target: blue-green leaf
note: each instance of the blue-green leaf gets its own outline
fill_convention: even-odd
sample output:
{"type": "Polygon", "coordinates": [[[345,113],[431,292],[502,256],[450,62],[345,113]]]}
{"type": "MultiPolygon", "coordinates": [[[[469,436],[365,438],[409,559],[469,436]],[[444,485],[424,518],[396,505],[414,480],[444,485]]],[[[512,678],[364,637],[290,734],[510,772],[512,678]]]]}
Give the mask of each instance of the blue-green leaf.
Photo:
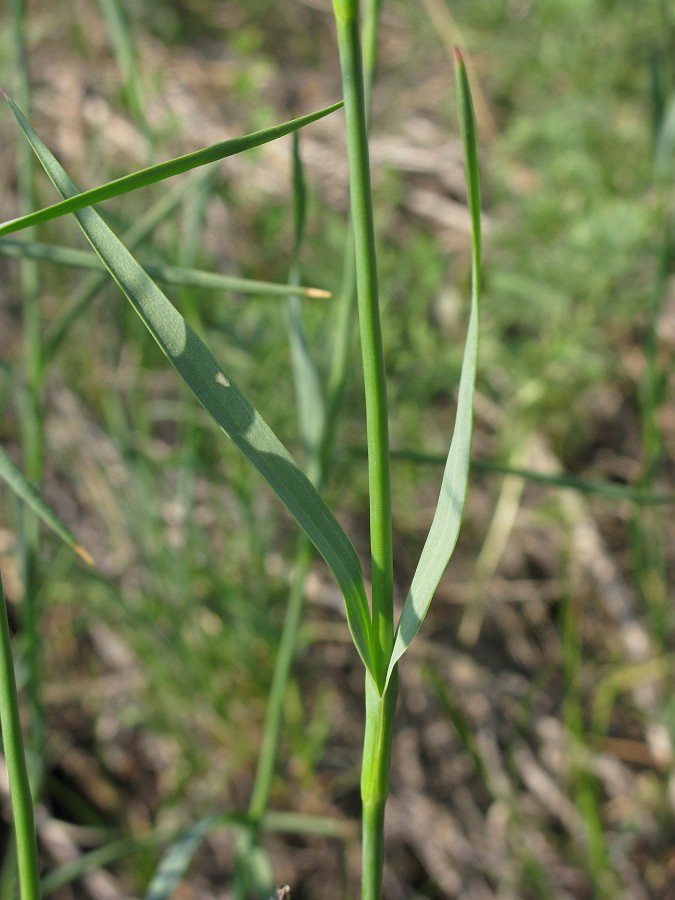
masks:
{"type": "Polygon", "coordinates": [[[94,565],[90,555],[78,542],[73,534],[50,507],[36,488],[31,484],[6,451],[0,446],[0,478],[4,480],[15,494],[22,500],[66,543],[83,559],[90,565],[94,565]]]}
{"type": "MultiPolygon", "coordinates": [[[[232,376],[218,360],[96,212],[89,207],[74,214],[87,239],[174,367],[202,405],[266,480],[306,533],[333,572],[344,596],[348,623],[355,644],[369,673],[374,674],[370,648],[370,616],[360,561],[350,540],[316,490],[285,447],[236,384],[232,376]]],[[[16,119],[48,175],[61,195],[68,198],[77,194],[77,188],[15,104],[7,98],[16,119]]]]}
{"type": "Polygon", "coordinates": [[[440,495],[432,524],[424,546],[401,614],[387,676],[388,681],[396,664],[410,644],[425,618],[437,586],[456,544],[462,519],[467,491],[473,426],[473,401],[478,351],[480,294],[480,260],[481,254],[479,169],[475,119],[467,73],[460,53],[456,50],[456,86],[458,97],[459,115],[464,145],[469,208],[472,222],[472,282],[471,311],[460,380],[455,426],[443,478],[440,495]]]}
{"type": "MultiPolygon", "coordinates": [[[[197,151],[149,167],[87,191],[70,194],[66,200],[19,218],[8,221],[0,225],[0,235],[5,235],[90,206],[119,195],[163,180],[271,141],[288,134],[335,111],[343,105],[341,101],[326,108],[267,129],[218,143],[197,151]]],[[[2,90],[10,105],[14,107],[13,103],[2,90]]]]}

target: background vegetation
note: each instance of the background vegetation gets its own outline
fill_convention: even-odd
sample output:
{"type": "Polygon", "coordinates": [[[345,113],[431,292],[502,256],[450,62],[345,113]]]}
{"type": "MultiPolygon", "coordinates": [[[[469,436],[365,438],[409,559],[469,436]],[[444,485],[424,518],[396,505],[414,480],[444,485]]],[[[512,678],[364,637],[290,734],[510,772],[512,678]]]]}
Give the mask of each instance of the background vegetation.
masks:
{"type": "MultiPolygon", "coordinates": [[[[409,3],[385,0],[373,107],[372,152],[391,409],[397,585],[407,586],[432,515],[451,423],[468,310],[469,235],[449,47],[459,40],[472,63],[483,147],[485,270],[473,475],[460,545],[421,635],[403,664],[388,830],[387,898],[670,897],[675,892],[672,663],[673,616],[669,593],[675,562],[673,516],[675,290],[672,240],[675,22],[667,4],[574,0],[409,3]],[[518,476],[514,468],[556,477],[574,489],[518,476]]],[[[112,845],[111,860],[52,892],[58,899],[143,896],[161,853],[161,836],[217,810],[247,808],[296,545],[296,530],[269,491],[191,401],[114,285],[103,282],[61,337],[63,313],[83,298],[89,274],[45,263],[35,273],[1,257],[0,438],[97,560],[91,572],[46,532],[39,540],[9,491],[2,488],[0,560],[30,719],[29,746],[44,753],[45,775],[37,828],[46,871],[112,845]],[[27,675],[32,651],[17,626],[25,615],[27,578],[39,602],[40,691],[27,675]],[[27,292],[33,292],[39,317],[25,317],[27,292]]],[[[29,3],[26,34],[33,123],[81,187],[90,187],[147,164],[326,105],[341,96],[333,22],[329,2],[103,2],[65,1],[57,6],[29,3]]],[[[342,600],[318,561],[307,583],[308,609],[293,683],[287,694],[280,764],[271,806],[343,821],[342,837],[271,832],[264,837],[278,883],[290,883],[294,898],[354,897],[363,674],[343,621],[342,600]]],[[[285,282],[293,245],[289,139],[221,163],[187,190],[137,247],[140,259],[285,282]]],[[[289,446],[299,448],[284,303],[273,299],[174,287],[171,297],[217,351],[227,353],[238,381],[289,446]]],[[[347,200],[345,151],[339,114],[312,125],[300,137],[310,194],[302,282],[334,291],[340,285],[347,200]]],[[[327,495],[361,551],[368,547],[361,370],[356,338],[327,495]]],[[[232,873],[232,831],[223,827],[207,836],[176,898],[227,897],[232,873]]],[[[0,118],[2,220],[16,216],[26,195],[18,162],[24,149],[7,111],[0,118]]],[[[169,192],[163,184],[106,204],[109,222],[123,234],[169,192]]],[[[0,83],[19,99],[22,88],[9,9],[0,11],[0,83]]],[[[320,366],[330,341],[325,299],[303,304],[311,347],[320,366]]],[[[64,218],[40,227],[39,240],[83,248],[76,224],[64,218]]],[[[46,179],[36,177],[35,207],[55,200],[46,179]]]]}

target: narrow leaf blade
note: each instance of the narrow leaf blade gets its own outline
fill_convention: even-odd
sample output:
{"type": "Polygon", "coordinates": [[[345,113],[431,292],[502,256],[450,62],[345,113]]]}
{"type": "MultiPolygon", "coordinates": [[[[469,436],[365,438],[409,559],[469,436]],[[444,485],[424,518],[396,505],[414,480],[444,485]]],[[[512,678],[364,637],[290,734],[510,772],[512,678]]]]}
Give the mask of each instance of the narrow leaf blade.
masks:
{"type": "Polygon", "coordinates": [[[471,310],[460,380],[455,426],[444,474],[437,508],[401,614],[387,675],[388,681],[398,661],[407,649],[423,622],[438,584],[456,544],[462,519],[468,486],[473,420],[473,401],[478,351],[480,296],[480,258],[481,254],[479,169],[475,119],[467,73],[460,53],[456,50],[456,83],[461,129],[464,143],[469,206],[472,224],[472,285],[471,310]]]}
{"type": "MultiPolygon", "coordinates": [[[[132,191],[269,142],[288,134],[339,109],[342,105],[341,101],[328,107],[278,125],[240,137],[217,143],[206,148],[157,164],[84,192],[75,191],[75,195],[69,195],[68,199],[25,216],[8,221],[0,225],[0,235],[5,235],[93,205],[124,193],[132,191]]],[[[2,92],[12,106],[12,101],[2,92]]]]}
{"type": "MultiPolygon", "coordinates": [[[[289,338],[300,434],[304,445],[307,470],[312,481],[315,485],[319,477],[319,457],[325,418],[325,408],[320,377],[309,348],[304,329],[298,289],[288,302],[288,318],[289,338]]],[[[303,238],[306,209],[306,191],[297,131],[293,136],[293,193],[295,241],[293,262],[289,276],[289,287],[298,284],[300,279],[299,256],[303,238]]]]}
{"type": "MultiPolygon", "coordinates": [[[[181,266],[142,263],[144,270],[156,280],[167,284],[191,286],[211,290],[225,291],[266,296],[288,297],[299,295],[314,298],[327,298],[331,293],[322,289],[247,279],[181,266]]],[[[0,255],[16,258],[25,258],[41,260],[64,266],[105,273],[105,267],[98,256],[93,253],[61,246],[11,238],[0,238],[0,255]]]]}
{"type": "Polygon", "coordinates": [[[59,518],[43,498],[39,492],[28,480],[9,455],[4,448],[0,447],[0,478],[6,482],[13,492],[33,510],[44,522],[49,527],[89,565],[93,565],[93,561],[90,555],[78,542],[75,536],[59,518]]]}
{"type": "MultiPolygon", "coordinates": [[[[373,671],[369,641],[370,617],[360,561],[352,544],[330,510],[285,447],[200,338],[94,210],[87,208],[75,213],[82,231],[171,363],[202,405],[269,484],[314,544],[333,572],[344,596],[348,623],[355,644],[371,676],[373,671]]],[[[77,188],[14,103],[7,98],[18,123],[53,183],[62,196],[72,196],[77,193],[77,188]]]]}
{"type": "Polygon", "coordinates": [[[145,900],[169,900],[173,896],[186,873],[197,849],[206,836],[215,828],[227,824],[236,824],[237,817],[230,814],[213,814],[197,821],[178,835],[165,852],[159,865],[146,891],[145,900]]]}

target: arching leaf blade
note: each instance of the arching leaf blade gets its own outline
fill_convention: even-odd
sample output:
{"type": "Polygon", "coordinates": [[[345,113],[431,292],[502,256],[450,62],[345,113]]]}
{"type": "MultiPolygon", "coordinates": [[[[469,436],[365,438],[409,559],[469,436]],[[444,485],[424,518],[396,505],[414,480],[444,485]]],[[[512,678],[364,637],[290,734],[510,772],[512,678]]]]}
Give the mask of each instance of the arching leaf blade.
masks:
{"type": "Polygon", "coordinates": [[[464,145],[468,198],[472,224],[472,277],[471,310],[460,379],[455,426],[446,464],[436,511],[404,604],[387,673],[387,683],[398,661],[407,649],[425,618],[437,586],[455,547],[461,524],[468,486],[473,425],[473,402],[477,363],[479,336],[481,238],[480,227],[480,187],[476,125],[467,73],[461,54],[456,50],[456,84],[460,123],[464,145]]]}
{"type": "MultiPolygon", "coordinates": [[[[78,222],[87,239],[174,367],[198,400],[269,484],[308,536],[333,572],[344,596],[348,624],[355,644],[368,671],[373,675],[372,657],[370,647],[370,616],[360,561],[350,540],[314,487],[284,446],[209,349],[96,212],[89,207],[75,213],[78,222]]],[[[7,99],[22,130],[59,193],[67,197],[77,193],[77,188],[15,104],[7,99]]]]}
{"type": "MultiPolygon", "coordinates": [[[[342,105],[341,101],[328,107],[278,125],[240,137],[217,143],[208,147],[152,166],[83,192],[77,191],[65,200],[25,216],[0,224],[0,236],[15,232],[49,220],[93,205],[114,197],[163,180],[264,144],[286,135],[339,109],[342,105]]],[[[11,106],[12,100],[7,99],[11,106]]]]}

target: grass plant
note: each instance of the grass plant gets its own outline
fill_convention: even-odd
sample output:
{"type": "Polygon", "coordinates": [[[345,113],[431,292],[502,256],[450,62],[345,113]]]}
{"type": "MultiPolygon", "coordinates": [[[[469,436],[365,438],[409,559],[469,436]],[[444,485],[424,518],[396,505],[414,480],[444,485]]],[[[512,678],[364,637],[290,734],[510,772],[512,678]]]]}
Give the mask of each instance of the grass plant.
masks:
{"type": "MultiPolygon", "coordinates": [[[[380,897],[384,859],[384,823],[397,693],[397,662],[417,632],[456,541],[466,495],[477,350],[480,249],[480,209],[475,128],[467,76],[461,56],[457,53],[457,87],[466,149],[469,193],[474,239],[472,313],[461,385],[457,422],[438,510],[421,562],[423,569],[418,585],[414,580],[394,643],[392,527],[386,380],[380,320],[368,152],[368,142],[358,3],[334,3],[345,101],[357,294],[363,360],[369,461],[372,594],[370,610],[366,598],[361,566],[353,546],[308,479],[215,357],[90,205],[95,202],[190,169],[297,129],[317,117],[313,115],[252,137],[188,155],[180,160],[154,167],[82,195],[11,99],[6,98],[25,136],[64,200],[41,218],[73,212],[93,248],[191,391],[276,492],[327,562],[341,587],[352,637],[366,669],[366,706],[361,788],[363,811],[363,898],[380,897]]],[[[28,217],[3,226],[13,231],[37,219],[28,217]]],[[[296,248],[301,234],[301,212],[297,213],[296,248]]],[[[270,776],[258,781],[264,799],[270,776]]],[[[263,810],[254,796],[253,813],[259,817],[263,810]]],[[[274,707],[281,707],[281,697],[275,697],[274,707]]],[[[333,112],[337,105],[319,113],[333,112]]]]}
{"type": "MultiPolygon", "coordinates": [[[[9,631],[3,632],[4,695],[11,707],[0,709],[15,815],[18,854],[6,853],[0,895],[17,896],[17,858],[21,899],[50,895],[108,865],[130,874],[128,891],[155,900],[172,897],[206,839],[221,830],[234,836],[233,895],[241,900],[275,893],[275,845],[268,835],[356,842],[355,821],[274,810],[290,804],[316,810],[316,785],[328,783],[332,756],[311,687],[290,684],[299,648],[333,638],[340,629],[314,614],[305,625],[305,597],[319,552],[331,569],[344,599],[350,635],[366,674],[361,794],[362,897],[380,898],[387,857],[385,822],[401,661],[426,617],[441,577],[459,539],[456,588],[446,587],[414,652],[432,684],[432,701],[405,694],[399,778],[405,789],[392,798],[392,833],[399,825],[407,778],[425,781],[444,733],[440,772],[455,774],[454,791],[429,776],[436,832],[392,840],[420,877],[409,889],[416,896],[467,895],[565,897],[572,890],[617,899],[666,890],[667,826],[657,835],[639,823],[668,820],[673,731],[668,584],[672,564],[667,509],[673,502],[667,405],[672,387],[666,355],[672,266],[670,197],[673,119],[667,51],[654,56],[654,182],[639,198],[640,164],[629,174],[616,166],[639,122],[629,101],[616,115],[614,147],[596,125],[614,83],[635,98],[611,60],[597,73],[596,49],[568,40],[580,4],[480,8],[458,3],[450,18],[436,1],[423,4],[447,49],[459,33],[478,54],[455,60],[470,224],[464,239],[471,252],[471,307],[464,353],[460,345],[461,295],[439,298],[448,278],[464,286],[462,270],[418,230],[397,176],[387,172],[371,185],[369,124],[380,0],[334,0],[352,200],[341,287],[332,294],[299,285],[337,283],[341,237],[335,212],[322,206],[317,230],[303,173],[300,129],[341,104],[236,139],[218,143],[80,192],[31,125],[25,8],[15,0],[18,102],[7,102],[63,200],[42,210],[27,163],[17,185],[22,205],[0,234],[40,227],[34,238],[0,238],[0,255],[21,260],[25,350],[21,364],[2,358],[3,400],[20,397],[21,452],[0,450],[0,473],[22,511],[23,598],[5,577],[10,606],[18,599],[17,672],[28,699],[29,772],[44,752],[43,667],[59,653],[59,618],[77,609],[73,635],[101,617],[126,634],[153,694],[152,724],[135,706],[123,713],[130,729],[165,729],[184,755],[181,772],[167,779],[164,812],[147,830],[121,815],[123,840],[111,822],[98,832],[99,847],[39,877],[29,787],[22,775],[9,631]],[[85,358],[93,371],[85,402],[98,408],[117,454],[106,491],[79,502],[104,514],[115,494],[115,526],[140,560],[125,589],[109,575],[74,565],[67,551],[47,570],[39,522],[88,561],[89,540],[63,496],[53,511],[42,488],[45,396],[63,398],[62,367],[74,373],[85,358]],[[213,164],[285,134],[293,136],[293,215],[275,203],[241,230],[259,247],[266,271],[249,281],[252,253],[233,278],[206,270],[223,221],[213,214],[234,197],[213,164]],[[494,232],[482,344],[481,459],[470,461],[481,283],[481,222],[476,135],[467,71],[484,76],[477,119],[490,139],[493,207],[520,225],[494,232]],[[621,447],[603,457],[601,435],[614,394],[620,394],[621,447]],[[353,357],[357,304],[368,440],[359,447],[358,365],[353,357]],[[524,433],[551,448],[551,468],[530,466],[517,444],[524,433]],[[251,774],[251,794],[224,811],[212,797],[228,796],[233,771],[251,774]],[[473,658],[455,640],[462,610],[476,601],[473,658]],[[94,329],[90,306],[111,277],[131,304],[121,312],[111,291],[94,329]],[[60,217],[72,213],[94,252],[67,247],[60,217]],[[622,603],[612,604],[600,570],[631,553],[633,570],[609,566],[622,603]],[[194,397],[242,452],[221,451],[194,397]],[[274,512],[275,493],[302,528],[293,551],[283,515],[274,512]],[[467,530],[459,537],[470,469],[478,487],[467,530]],[[566,553],[583,523],[596,559],[566,553]],[[456,383],[460,390],[449,456],[431,449],[444,444],[456,383]],[[205,290],[242,294],[235,311],[206,299],[205,290]],[[157,344],[192,394],[175,395],[157,344]],[[500,477],[510,478],[507,521],[497,521],[500,477]],[[595,394],[609,399],[597,422],[581,414],[595,394]],[[649,274],[654,222],[662,229],[656,277],[649,274]],[[291,433],[296,419],[300,464],[275,435],[291,433]],[[526,94],[540,114],[509,125],[526,94]],[[147,211],[137,197],[153,182],[164,192],[147,211]],[[623,639],[638,631],[646,651],[611,642],[617,630],[623,639]],[[445,464],[439,500],[430,506],[435,467],[445,464]],[[474,564],[471,549],[494,531],[498,537],[474,564]],[[525,48],[535,34],[541,45],[534,74],[525,48]],[[101,204],[125,193],[129,205],[111,215],[101,204]],[[274,238],[287,234],[287,260],[273,258],[274,238]],[[181,805],[183,789],[205,771],[192,802],[181,805]],[[640,466],[626,467],[637,429],[640,466]],[[49,264],[48,290],[40,288],[37,264],[49,264]],[[456,880],[443,881],[433,864],[440,858],[456,880]],[[396,622],[393,601],[404,584],[402,613],[396,622]],[[107,353],[122,387],[103,373],[107,353]],[[558,489],[579,503],[550,503],[558,489]],[[624,372],[614,350],[628,347],[624,372]],[[323,767],[310,786],[306,768],[323,767]],[[594,90],[574,92],[585,77],[594,90]]],[[[121,79],[120,104],[154,159],[159,142],[148,120],[147,79],[121,2],[100,0],[121,79]]],[[[263,69],[269,49],[256,18],[271,7],[262,2],[223,10],[263,69]]],[[[392,2],[385,21],[388,60],[397,59],[402,21],[417,33],[430,26],[417,12],[392,2]]],[[[583,10],[611,42],[630,16],[590,2],[583,10]]],[[[406,145],[413,163],[432,91],[412,96],[407,81],[399,96],[420,111],[406,145]]],[[[348,772],[334,793],[353,817],[356,804],[348,772]]],[[[391,67],[376,108],[391,116],[391,67]]],[[[63,806],[78,793],[64,782],[53,794],[63,806]]],[[[106,817],[87,799],[82,823],[106,817]]],[[[663,5],[660,43],[667,44],[669,14],[663,5]]],[[[648,11],[632,42],[648,39],[648,11]]],[[[316,666],[316,645],[297,667],[316,666]]],[[[9,417],[2,436],[16,444],[9,417]]],[[[322,15],[302,3],[300,16],[322,15]]],[[[245,241],[224,251],[233,260],[245,241]]],[[[255,90],[247,72],[246,103],[255,90]]]]}

